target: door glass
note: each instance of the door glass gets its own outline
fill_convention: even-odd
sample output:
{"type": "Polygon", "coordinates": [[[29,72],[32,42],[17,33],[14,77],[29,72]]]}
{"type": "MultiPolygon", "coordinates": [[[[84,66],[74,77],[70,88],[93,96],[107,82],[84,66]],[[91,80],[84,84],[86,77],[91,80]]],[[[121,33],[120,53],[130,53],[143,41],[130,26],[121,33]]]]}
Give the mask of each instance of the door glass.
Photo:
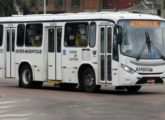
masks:
{"type": "Polygon", "coordinates": [[[111,54],[111,49],[112,35],[112,31],[111,27],[108,27],[107,30],[107,77],[108,81],[111,81],[111,55],[110,52],[111,54]]]}
{"type": "Polygon", "coordinates": [[[108,28],[107,29],[107,45],[108,51],[106,52],[111,53],[111,43],[112,39],[111,41],[112,37],[112,34],[111,36],[112,31],[110,27],[108,28]]]}
{"type": "Polygon", "coordinates": [[[104,81],[105,80],[104,77],[104,55],[101,55],[101,80],[104,81]]]}
{"type": "Polygon", "coordinates": [[[101,36],[100,34],[101,38],[101,44],[100,42],[101,48],[101,53],[104,53],[105,52],[104,39],[105,39],[104,36],[105,31],[104,28],[101,28],[101,36]]]}
{"type": "Polygon", "coordinates": [[[57,52],[61,52],[61,44],[62,32],[62,28],[57,28],[57,52]]]}
{"type": "Polygon", "coordinates": [[[104,75],[105,69],[104,71],[105,61],[105,54],[104,56],[105,48],[104,44],[105,45],[104,43],[106,41],[104,40],[105,38],[104,33],[105,35],[105,29],[103,28],[101,28],[100,37],[100,47],[101,53],[104,53],[100,56],[101,58],[101,67],[100,65],[101,71],[101,80],[104,81],[105,79],[104,75]]]}
{"type": "Polygon", "coordinates": [[[0,46],[2,46],[3,40],[3,27],[4,26],[0,25],[0,46]]]}
{"type": "Polygon", "coordinates": [[[11,51],[10,50],[10,30],[7,30],[7,52],[11,51]]]}
{"type": "Polygon", "coordinates": [[[55,38],[54,33],[54,29],[49,29],[48,32],[48,51],[50,52],[54,52],[54,36],[55,38]]]}
{"type": "Polygon", "coordinates": [[[12,52],[14,52],[15,48],[15,30],[13,28],[12,33],[12,52]]]}
{"type": "Polygon", "coordinates": [[[107,77],[110,82],[111,80],[111,55],[108,55],[107,58],[107,63],[108,61],[107,66],[107,70],[108,72],[107,77]]]}

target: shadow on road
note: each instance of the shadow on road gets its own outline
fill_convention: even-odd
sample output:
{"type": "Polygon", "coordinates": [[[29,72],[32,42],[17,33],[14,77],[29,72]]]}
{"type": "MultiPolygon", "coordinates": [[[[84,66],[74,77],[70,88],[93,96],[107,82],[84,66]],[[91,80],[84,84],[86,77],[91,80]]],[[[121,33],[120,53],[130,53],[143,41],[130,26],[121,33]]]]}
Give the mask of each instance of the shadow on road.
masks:
{"type": "MultiPolygon", "coordinates": [[[[129,96],[134,95],[132,96],[138,95],[136,96],[143,95],[156,95],[156,94],[158,95],[165,94],[164,91],[160,92],[162,91],[152,91],[149,89],[150,90],[145,89],[147,90],[142,90],[136,93],[131,93],[125,90],[116,90],[111,88],[107,88],[105,89],[101,89],[101,90],[94,93],[87,93],[88,94],[98,94],[109,95],[107,94],[114,95],[120,95],[129,96]]],[[[77,88],[71,89],[61,89],[60,87],[44,86],[40,88],[25,88],[21,88],[17,86],[5,86],[8,88],[22,89],[26,90],[27,89],[27,90],[31,89],[34,90],[38,90],[43,91],[41,90],[48,91],[52,91],[65,92],[69,92],[67,93],[71,92],[74,93],[72,92],[77,93],[84,93],[86,92],[84,92],[77,88]]],[[[154,90],[154,88],[152,89],[154,90]]]]}

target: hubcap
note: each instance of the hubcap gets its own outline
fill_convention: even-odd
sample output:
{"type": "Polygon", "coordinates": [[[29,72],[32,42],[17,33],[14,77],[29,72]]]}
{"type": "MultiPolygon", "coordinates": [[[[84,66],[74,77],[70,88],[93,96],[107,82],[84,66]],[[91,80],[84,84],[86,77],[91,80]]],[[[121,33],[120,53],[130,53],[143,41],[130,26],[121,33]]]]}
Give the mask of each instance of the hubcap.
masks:
{"type": "Polygon", "coordinates": [[[85,85],[88,87],[92,87],[94,84],[94,79],[92,75],[91,74],[87,74],[85,78],[85,85]]]}
{"type": "Polygon", "coordinates": [[[29,83],[31,79],[30,71],[27,69],[23,71],[22,79],[23,79],[24,84],[27,84],[25,85],[29,84],[29,83]]]}

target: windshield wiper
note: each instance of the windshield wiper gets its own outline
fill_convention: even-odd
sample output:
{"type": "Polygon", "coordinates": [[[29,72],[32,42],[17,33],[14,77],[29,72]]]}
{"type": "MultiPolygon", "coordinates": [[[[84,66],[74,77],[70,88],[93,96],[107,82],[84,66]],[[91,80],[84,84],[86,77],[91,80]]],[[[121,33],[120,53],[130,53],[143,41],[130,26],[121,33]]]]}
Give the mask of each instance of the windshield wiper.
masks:
{"type": "Polygon", "coordinates": [[[145,31],[146,41],[146,43],[145,41],[146,45],[145,45],[144,46],[142,50],[140,52],[136,59],[139,60],[141,56],[141,53],[144,51],[145,47],[147,44],[147,47],[150,54],[151,52],[151,46],[152,44],[152,48],[156,50],[156,51],[160,57],[161,59],[165,60],[165,58],[163,54],[161,52],[155,45],[155,44],[152,43],[154,42],[151,42],[149,34],[147,31],[145,31]]]}
{"type": "Polygon", "coordinates": [[[151,41],[149,35],[147,31],[145,31],[145,34],[146,40],[144,45],[140,51],[137,57],[136,56],[136,60],[139,60],[142,54],[142,53],[144,50],[147,44],[148,50],[151,54],[151,41]]]}

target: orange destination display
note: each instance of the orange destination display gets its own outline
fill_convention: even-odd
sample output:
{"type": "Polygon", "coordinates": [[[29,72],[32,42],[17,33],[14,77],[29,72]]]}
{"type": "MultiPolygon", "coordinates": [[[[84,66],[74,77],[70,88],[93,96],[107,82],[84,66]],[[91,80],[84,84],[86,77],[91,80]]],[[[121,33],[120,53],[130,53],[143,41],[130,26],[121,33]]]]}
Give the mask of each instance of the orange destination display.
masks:
{"type": "Polygon", "coordinates": [[[158,21],[130,21],[130,26],[133,27],[158,27],[158,23],[159,25],[158,21]]]}

